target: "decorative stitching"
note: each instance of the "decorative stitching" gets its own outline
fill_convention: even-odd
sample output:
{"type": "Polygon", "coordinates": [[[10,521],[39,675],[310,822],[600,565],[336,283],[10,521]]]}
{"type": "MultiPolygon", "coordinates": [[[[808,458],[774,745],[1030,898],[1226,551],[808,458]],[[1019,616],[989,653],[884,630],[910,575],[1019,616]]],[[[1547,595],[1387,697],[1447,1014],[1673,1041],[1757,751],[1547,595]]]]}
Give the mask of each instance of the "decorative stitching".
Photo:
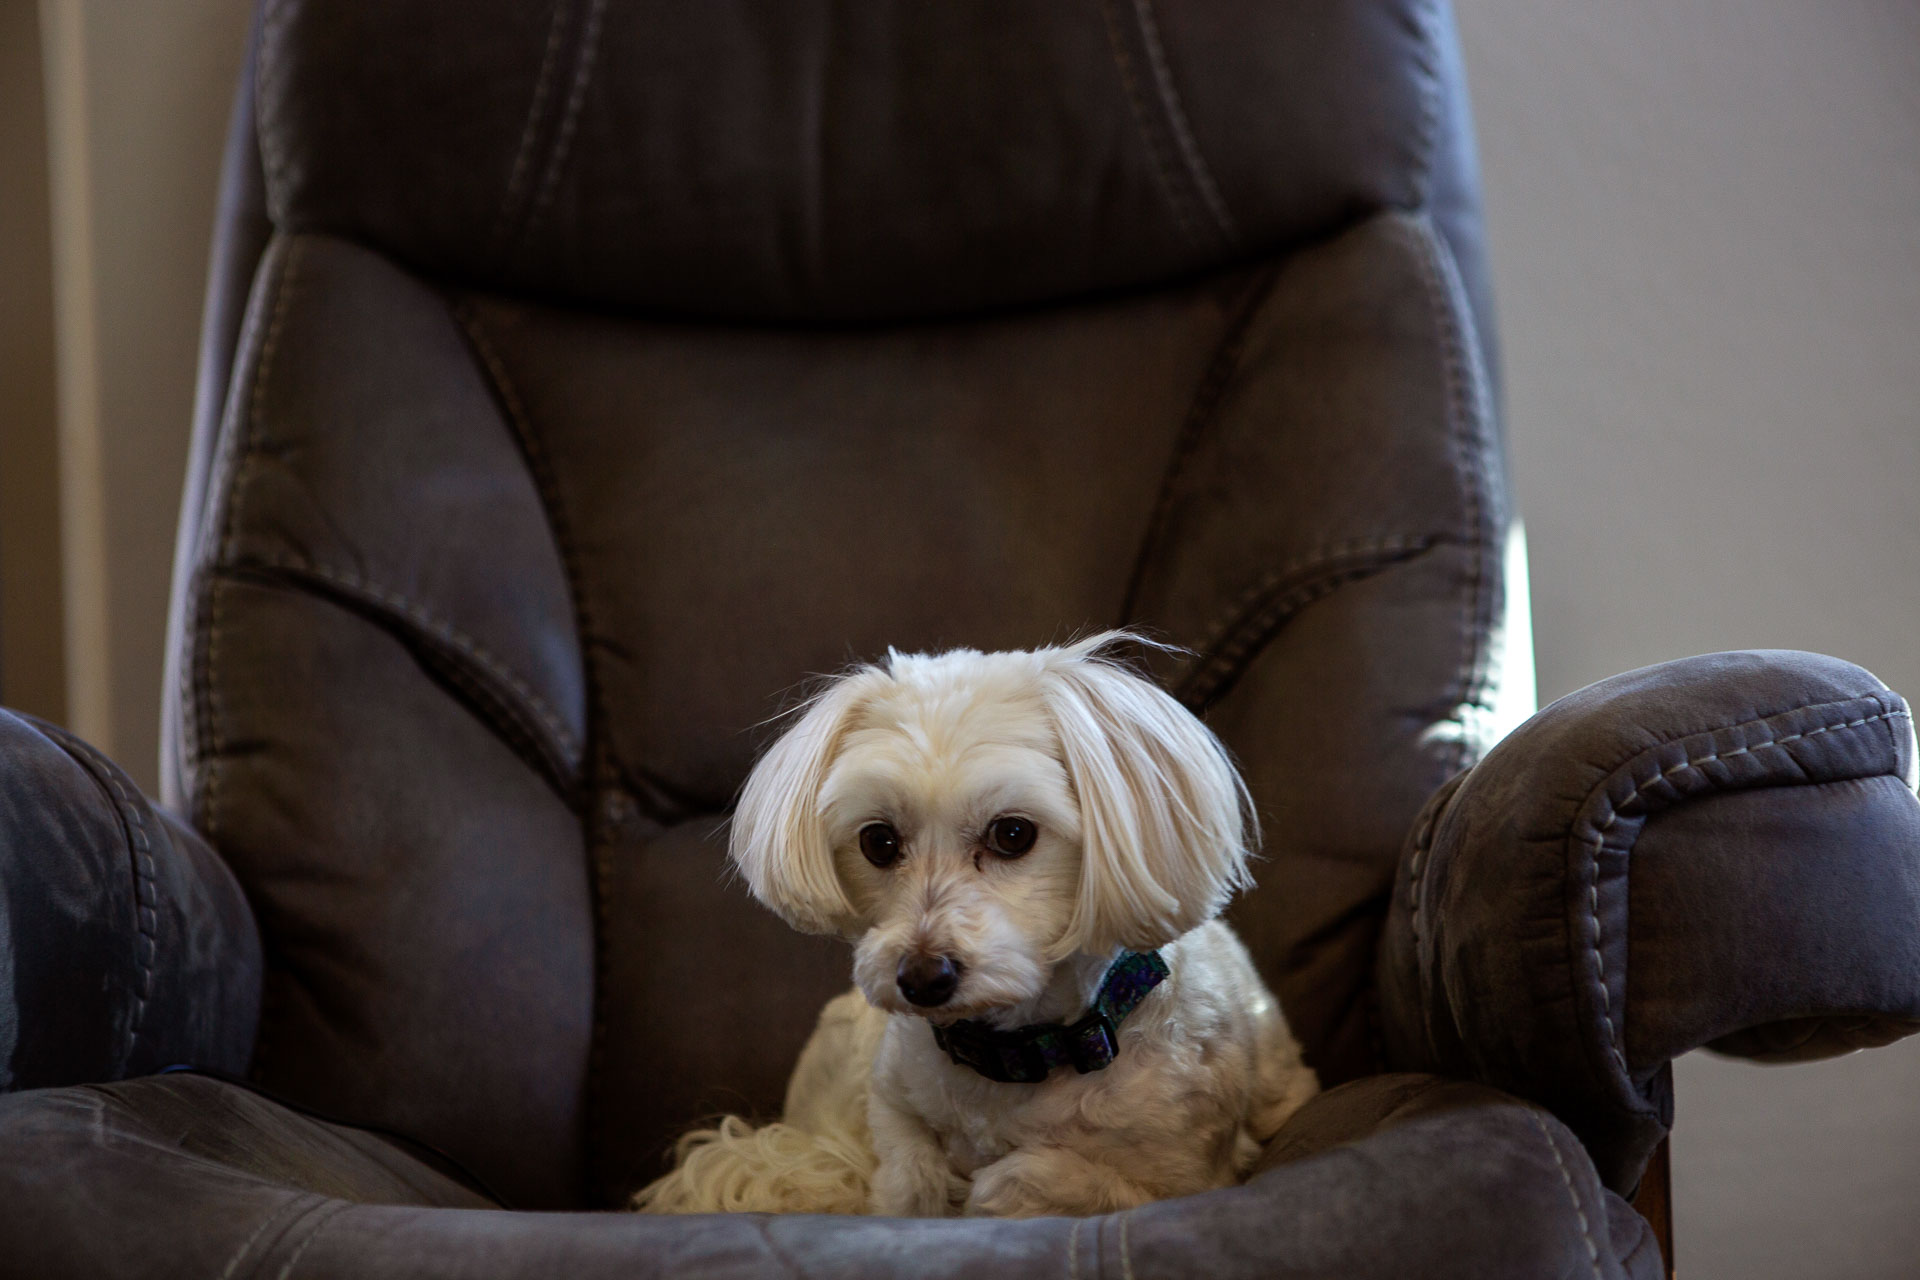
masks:
{"type": "Polygon", "coordinates": [[[78,749],[96,768],[98,776],[104,778],[118,798],[117,805],[134,854],[137,935],[142,945],[138,954],[139,982],[135,1002],[135,1012],[128,1029],[124,1057],[130,1059],[149,1006],[154,984],[154,963],[157,957],[157,916],[158,898],[157,871],[150,842],[139,807],[115,768],[86,742],[63,732],[58,738],[70,749],[78,749]]]}
{"type": "MultiPolygon", "coordinates": [[[[249,467],[264,410],[264,391],[278,347],[306,242],[294,237],[286,242],[284,260],[275,283],[270,317],[254,368],[244,412],[237,399],[230,401],[231,424],[223,430],[229,452],[221,471],[225,474],[224,505],[209,557],[216,563],[229,556],[238,539],[238,519],[243,506],[249,467]]],[[[199,828],[210,845],[218,850],[220,788],[225,767],[222,722],[224,711],[216,677],[223,620],[224,582],[202,570],[203,591],[206,605],[203,641],[197,652],[202,707],[196,714],[199,784],[199,828]]],[[[258,1080],[267,1059],[280,1004],[270,970],[263,976],[261,1009],[250,1074],[258,1080]]]]}
{"type": "Polygon", "coordinates": [[[1129,1221],[1134,1211],[1130,1209],[1119,1216],[1119,1251],[1121,1256],[1123,1280],[1135,1280],[1128,1236],[1129,1221]]]}
{"type": "Polygon", "coordinates": [[[1068,1240],[1068,1280],[1078,1280],[1079,1271],[1078,1258],[1078,1242],[1084,1219],[1075,1218],[1071,1227],[1068,1240]]]}
{"type": "Polygon", "coordinates": [[[245,469],[252,456],[264,414],[265,399],[271,367],[282,335],[304,242],[298,238],[289,240],[286,265],[277,286],[274,305],[249,396],[247,429],[236,464],[241,470],[236,473],[232,499],[228,510],[225,555],[231,555],[233,539],[237,536],[238,516],[243,504],[245,469]]]}
{"type": "MultiPolygon", "coordinates": [[[[212,751],[205,739],[209,729],[206,646],[209,611],[201,598],[206,592],[206,579],[200,560],[217,560],[226,513],[228,484],[205,496],[195,539],[195,579],[189,596],[190,616],[187,624],[196,642],[180,673],[182,707],[190,709],[189,744],[191,764],[197,770],[212,751]]],[[[209,485],[216,477],[231,481],[232,466],[239,450],[241,396],[229,395],[222,406],[222,416],[214,443],[220,455],[209,469],[209,485]]],[[[249,306],[235,351],[254,349],[273,307],[249,306]]],[[[273,286],[277,290],[284,279],[284,261],[273,286]]],[[[263,251],[261,262],[265,264],[268,253],[263,251]]]]}
{"type": "Polygon", "coordinates": [[[1249,610],[1266,593],[1290,577],[1307,570],[1318,568],[1331,561],[1387,552],[1407,550],[1424,550],[1433,539],[1412,535],[1392,535],[1376,539],[1356,539],[1321,545],[1298,557],[1266,572],[1219,614],[1199,647],[1203,653],[1224,640],[1240,615],[1249,610]]]}
{"type": "Polygon", "coordinates": [[[1591,1224],[1583,1208],[1571,1175],[1560,1153],[1559,1146],[1535,1110],[1529,1107],[1524,1110],[1552,1154],[1580,1226],[1582,1235],[1589,1257],[1589,1262],[1595,1280],[1600,1280],[1601,1274],[1598,1249],[1593,1236],[1591,1224]]]}
{"type": "Polygon", "coordinates": [[[1253,280],[1246,300],[1231,320],[1194,393],[1163,477],[1156,502],[1143,535],[1123,601],[1122,616],[1130,618],[1138,607],[1151,559],[1163,535],[1186,468],[1200,446],[1229,385],[1235,380],[1254,321],[1270,298],[1280,271],[1277,263],[1253,280]]]}
{"type": "Polygon", "coordinates": [[[214,675],[217,664],[219,637],[222,621],[222,583],[210,577],[205,588],[208,610],[206,640],[202,648],[204,656],[204,694],[207,708],[205,753],[199,762],[201,776],[200,825],[209,843],[216,844],[218,829],[218,791],[223,764],[224,746],[220,725],[222,709],[214,675]]]}
{"type": "Polygon", "coordinates": [[[333,1204],[311,1228],[289,1257],[277,1275],[276,1280],[288,1280],[295,1266],[310,1246],[331,1223],[351,1206],[348,1202],[341,1201],[333,1204]]]}
{"type": "Polygon", "coordinates": [[[1133,0],[1136,17],[1161,102],[1166,113],[1170,130],[1181,152],[1194,185],[1230,247],[1238,248],[1237,229],[1193,135],[1173,80],[1150,0],[1133,0]]]}
{"type": "Polygon", "coordinates": [[[1270,634],[1276,622],[1343,585],[1380,567],[1380,557],[1401,558],[1427,550],[1434,539],[1411,535],[1394,535],[1381,538],[1353,540],[1323,545],[1263,574],[1220,613],[1195,650],[1203,655],[1180,685],[1179,699],[1193,707],[1216,695],[1237,673],[1270,634]],[[1291,580],[1309,579],[1275,598],[1267,597],[1291,580]]]}
{"type": "Polygon", "coordinates": [[[1182,235],[1197,248],[1201,246],[1200,237],[1190,218],[1181,192],[1174,182],[1171,166],[1160,145],[1151,124],[1131,55],[1127,51],[1114,9],[1114,0],[1102,0],[1102,9],[1116,66],[1143,142],[1148,152],[1153,172],[1182,235]]]}
{"type": "MultiPolygon", "coordinates": [[[[579,792],[584,805],[599,786],[619,779],[622,766],[603,749],[594,749],[592,726],[606,717],[598,676],[588,639],[595,630],[571,542],[571,533],[554,473],[524,405],[475,308],[463,301],[450,308],[477,357],[528,465],[562,563],[580,645],[590,756],[583,757],[579,792]]],[[[587,1088],[586,1163],[591,1171],[600,1160],[601,1126],[591,1122],[600,1109],[605,1055],[607,956],[605,940],[610,924],[607,886],[612,873],[611,844],[604,830],[596,830],[582,813],[583,842],[589,850],[589,881],[593,919],[593,1022],[587,1088]]]]}
{"type": "MultiPolygon", "coordinates": [[[[233,443],[227,467],[226,501],[221,530],[213,552],[217,561],[231,558],[238,539],[239,518],[243,508],[251,461],[264,412],[265,391],[282,334],[305,243],[297,238],[288,240],[284,263],[277,279],[270,319],[255,366],[244,419],[228,434],[233,443]]],[[[213,844],[218,831],[218,796],[223,766],[222,706],[215,676],[222,619],[222,592],[218,580],[210,580],[205,588],[209,607],[202,663],[208,754],[202,761],[201,828],[213,844]]]]}
{"type": "Polygon", "coordinates": [[[551,78],[562,42],[569,5],[563,1],[556,5],[543,55],[537,74],[528,114],[510,173],[506,193],[496,219],[492,237],[495,255],[503,254],[507,247],[513,214],[518,207],[521,191],[532,155],[540,121],[544,114],[547,99],[551,91],[551,78]]]}
{"type": "Polygon", "coordinates": [[[591,0],[581,39],[581,45],[572,85],[553,149],[522,234],[523,239],[532,233],[554,193],[569,150],[596,57],[598,41],[606,0],[591,0]]]}
{"type": "Polygon", "coordinates": [[[262,16],[259,43],[255,56],[256,133],[262,155],[263,183],[267,188],[269,210],[276,202],[283,217],[286,211],[286,176],[289,170],[277,111],[270,120],[267,109],[277,105],[278,75],[282,69],[274,55],[293,6],[285,0],[266,0],[262,16]]]}
{"type": "MultiPolygon", "coordinates": [[[[1468,593],[1470,613],[1456,705],[1489,712],[1484,703],[1488,679],[1486,633],[1492,622],[1487,592],[1490,512],[1480,492],[1482,478],[1474,448],[1479,427],[1485,418],[1482,382],[1477,375],[1479,361],[1466,333],[1455,321],[1455,291],[1438,242],[1428,226],[1400,221],[1411,233],[1436,332],[1443,349],[1442,369],[1448,414],[1447,437],[1461,488],[1466,544],[1470,552],[1468,593]]],[[[1464,733],[1454,771],[1467,765],[1474,746],[1464,733]]]]}
{"type": "Polygon", "coordinates": [[[549,702],[488,649],[447,620],[412,599],[352,572],[327,565],[297,555],[286,553],[255,558],[252,563],[309,575],[398,610],[440,639],[462,651],[520,696],[558,742],[565,756],[577,760],[582,746],[549,702]]]}
{"type": "Polygon", "coordinates": [[[1607,982],[1597,898],[1599,860],[1608,834],[1624,809],[1635,802],[1650,788],[1679,772],[1715,760],[1725,760],[1771,748],[1782,748],[1788,743],[1884,721],[1910,717],[1910,711],[1893,710],[1844,722],[1837,722],[1775,739],[1754,743],[1725,753],[1711,751],[1664,770],[1637,786],[1631,794],[1617,806],[1607,801],[1608,817],[1598,827],[1589,860],[1589,917],[1593,932],[1590,952],[1594,959],[1600,991],[1603,1018],[1609,1034],[1608,1052],[1625,1075],[1628,1071],[1622,1035],[1614,1019],[1607,982]]]}
{"type": "Polygon", "coordinates": [[[297,1216],[311,1206],[318,1198],[310,1193],[296,1195],[287,1202],[264,1216],[232,1256],[220,1273],[218,1280],[231,1280],[239,1264],[269,1227],[275,1223],[297,1216]]]}
{"type": "MultiPolygon", "coordinates": [[[[1462,493],[1469,554],[1468,618],[1455,707],[1489,713],[1488,695],[1491,679],[1487,634],[1493,624],[1491,603],[1486,590],[1491,545],[1489,508],[1481,502],[1481,474],[1474,448],[1479,429],[1486,419],[1483,384],[1477,374],[1479,362],[1470,334],[1454,322],[1454,292],[1439,242],[1428,225],[1402,221],[1412,240],[1435,327],[1443,347],[1442,369],[1448,414],[1448,439],[1462,493]]],[[[1419,874],[1426,850],[1418,846],[1409,860],[1409,891],[1412,932],[1418,938],[1422,900],[1419,874]]],[[[1471,726],[1465,724],[1449,772],[1454,774],[1474,762],[1477,754],[1471,726]]]]}
{"type": "Polygon", "coordinates": [[[1421,98],[1421,119],[1416,131],[1418,158],[1415,174],[1416,205],[1424,207],[1430,204],[1437,165],[1437,149],[1441,87],[1439,60],[1440,26],[1446,19],[1438,0],[1431,0],[1422,7],[1423,19],[1418,22],[1422,38],[1417,57],[1419,66],[1425,77],[1421,98]]]}
{"type": "MultiPolygon", "coordinates": [[[[1412,851],[1407,861],[1408,897],[1411,914],[1409,927],[1415,948],[1416,963],[1423,943],[1421,924],[1421,910],[1424,893],[1420,878],[1422,866],[1434,840],[1446,804],[1452,803],[1450,797],[1421,826],[1415,837],[1412,851]]],[[[1457,790],[1457,780],[1450,780],[1442,787],[1457,790]]]]}

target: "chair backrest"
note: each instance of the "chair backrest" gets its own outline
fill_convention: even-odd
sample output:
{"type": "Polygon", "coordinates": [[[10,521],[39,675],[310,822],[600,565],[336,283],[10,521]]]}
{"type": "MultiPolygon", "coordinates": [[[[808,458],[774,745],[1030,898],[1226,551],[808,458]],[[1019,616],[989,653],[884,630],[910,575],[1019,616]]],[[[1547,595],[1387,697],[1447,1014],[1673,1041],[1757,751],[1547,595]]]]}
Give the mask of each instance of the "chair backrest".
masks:
{"type": "Polygon", "coordinates": [[[1239,754],[1267,826],[1267,862],[1233,915],[1328,1080],[1369,1071],[1372,954],[1404,829],[1427,792],[1479,749],[1499,690],[1506,502],[1487,372],[1488,324],[1467,124],[1449,15],[1428,0],[926,3],[289,0],[265,5],[236,123],[207,329],[203,399],[177,581],[168,786],[244,882],[262,923],[269,969],[254,1072],[276,1091],[441,1145],[525,1205],[602,1203],[653,1174],[673,1133],[713,1110],[770,1113],[820,1002],[848,981],[843,945],[791,934],[724,873],[722,820],[770,717],[803,678],[894,647],[1023,647],[1133,621],[1195,651],[1159,672],[1239,754]]]}

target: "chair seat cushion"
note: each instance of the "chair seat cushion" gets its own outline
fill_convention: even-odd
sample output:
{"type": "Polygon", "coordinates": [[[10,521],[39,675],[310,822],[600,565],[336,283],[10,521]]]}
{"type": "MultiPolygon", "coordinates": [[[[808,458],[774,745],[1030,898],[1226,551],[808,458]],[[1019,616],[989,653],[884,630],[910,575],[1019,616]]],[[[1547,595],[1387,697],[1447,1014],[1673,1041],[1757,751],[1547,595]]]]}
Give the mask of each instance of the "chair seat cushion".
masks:
{"type": "Polygon", "coordinates": [[[0,1252],[11,1275],[70,1276],[366,1277],[507,1276],[975,1276],[1294,1276],[1653,1277],[1661,1268],[1646,1223],[1601,1184],[1573,1136],[1547,1114],[1487,1088],[1419,1076],[1375,1076],[1326,1093],[1295,1115],[1248,1185],[1099,1218],[1014,1221],[858,1219],[748,1215],[675,1218],[612,1213],[531,1213],[506,1210],[453,1166],[401,1140],[326,1122],[217,1079],[182,1073],[105,1085],[29,1091],[0,1099],[0,1252]]]}

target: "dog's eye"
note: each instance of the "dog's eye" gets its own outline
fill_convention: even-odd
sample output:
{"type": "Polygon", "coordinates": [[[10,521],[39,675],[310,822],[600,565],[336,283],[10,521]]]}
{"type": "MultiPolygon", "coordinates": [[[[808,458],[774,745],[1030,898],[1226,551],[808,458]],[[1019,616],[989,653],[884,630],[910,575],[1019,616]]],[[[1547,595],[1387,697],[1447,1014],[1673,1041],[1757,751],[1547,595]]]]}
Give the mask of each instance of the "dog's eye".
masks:
{"type": "Polygon", "coordinates": [[[870,823],[860,830],[858,838],[861,852],[871,864],[877,867],[889,866],[898,859],[900,852],[899,840],[896,830],[886,823],[870,823]]]}
{"type": "Polygon", "coordinates": [[[1018,858],[1032,849],[1037,837],[1037,826],[1032,822],[1023,818],[1009,816],[995,819],[987,829],[987,843],[992,850],[1006,858],[1018,858]]]}

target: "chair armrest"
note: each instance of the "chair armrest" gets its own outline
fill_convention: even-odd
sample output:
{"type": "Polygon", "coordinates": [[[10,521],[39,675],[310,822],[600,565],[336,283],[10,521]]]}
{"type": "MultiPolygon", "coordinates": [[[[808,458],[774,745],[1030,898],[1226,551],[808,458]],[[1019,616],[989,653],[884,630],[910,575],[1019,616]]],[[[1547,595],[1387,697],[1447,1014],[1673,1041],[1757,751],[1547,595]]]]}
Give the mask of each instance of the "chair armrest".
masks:
{"type": "Polygon", "coordinates": [[[261,986],[261,948],[252,911],[228,867],[200,837],[149,802],[119,769],[71,734],[28,717],[0,710],[0,1090],[116,1080],[183,1062],[235,1072],[246,1070],[257,1024],[261,986]]]}
{"type": "Polygon", "coordinates": [[[1706,655],[1639,670],[1593,685],[1544,709],[1430,799],[1404,849],[1380,959],[1382,1033],[1391,1066],[1472,1078],[1545,1104],[1583,1139],[1609,1187],[1631,1189],[1672,1119],[1670,1059],[1698,1046],[1775,1061],[1819,1057],[1888,1042],[1920,1029],[1920,819],[1912,719],[1906,703],[1863,669],[1831,658],[1785,650],[1706,655]]]}

